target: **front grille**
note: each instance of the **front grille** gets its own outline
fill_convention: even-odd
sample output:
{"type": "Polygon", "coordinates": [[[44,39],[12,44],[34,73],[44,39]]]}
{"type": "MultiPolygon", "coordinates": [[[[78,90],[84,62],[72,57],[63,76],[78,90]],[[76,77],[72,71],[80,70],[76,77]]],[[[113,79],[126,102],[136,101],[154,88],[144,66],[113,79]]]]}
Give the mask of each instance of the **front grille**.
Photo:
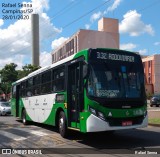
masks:
{"type": "Polygon", "coordinates": [[[138,125],[142,123],[144,118],[144,116],[140,116],[138,117],[124,118],[107,118],[106,120],[109,124],[111,126],[122,126],[122,123],[125,121],[132,121],[132,125],[138,125]]]}
{"type": "Polygon", "coordinates": [[[131,109],[136,108],[138,108],[144,106],[144,102],[114,102],[110,103],[106,103],[104,106],[111,109],[118,109],[127,108],[127,107],[131,109]]]}

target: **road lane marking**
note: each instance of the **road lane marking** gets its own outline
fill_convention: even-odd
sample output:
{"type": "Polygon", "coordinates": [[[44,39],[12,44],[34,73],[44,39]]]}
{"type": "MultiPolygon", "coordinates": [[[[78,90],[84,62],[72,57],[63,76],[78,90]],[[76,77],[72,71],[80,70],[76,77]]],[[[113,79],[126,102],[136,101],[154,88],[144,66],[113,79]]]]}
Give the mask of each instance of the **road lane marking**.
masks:
{"type": "Polygon", "coordinates": [[[45,136],[49,134],[42,132],[44,131],[37,131],[30,129],[25,130],[27,129],[25,128],[15,128],[15,129],[19,130],[30,133],[31,134],[33,134],[39,136],[45,136]]]}
{"type": "Polygon", "coordinates": [[[0,134],[7,137],[16,141],[19,141],[27,139],[28,138],[23,137],[10,133],[9,132],[0,130],[0,134]]]}
{"type": "Polygon", "coordinates": [[[48,134],[41,131],[32,131],[29,133],[39,136],[44,136],[48,135],[48,134]]]}

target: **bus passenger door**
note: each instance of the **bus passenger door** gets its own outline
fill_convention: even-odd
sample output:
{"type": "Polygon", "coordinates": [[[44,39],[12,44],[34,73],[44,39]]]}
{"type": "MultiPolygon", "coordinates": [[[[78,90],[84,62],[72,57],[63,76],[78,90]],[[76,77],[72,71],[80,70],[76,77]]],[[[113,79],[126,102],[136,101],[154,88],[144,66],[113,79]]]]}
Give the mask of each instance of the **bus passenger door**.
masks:
{"type": "Polygon", "coordinates": [[[15,105],[16,111],[16,117],[19,117],[19,106],[20,92],[20,85],[17,85],[16,88],[16,96],[15,94],[16,102],[16,107],[15,105]]]}
{"type": "Polygon", "coordinates": [[[68,66],[68,112],[69,126],[77,128],[80,128],[78,127],[79,121],[79,117],[80,117],[79,113],[82,107],[83,102],[82,97],[82,79],[81,79],[82,77],[81,72],[82,74],[81,67],[81,62],[77,62],[77,63],[72,64],[68,66]]]}

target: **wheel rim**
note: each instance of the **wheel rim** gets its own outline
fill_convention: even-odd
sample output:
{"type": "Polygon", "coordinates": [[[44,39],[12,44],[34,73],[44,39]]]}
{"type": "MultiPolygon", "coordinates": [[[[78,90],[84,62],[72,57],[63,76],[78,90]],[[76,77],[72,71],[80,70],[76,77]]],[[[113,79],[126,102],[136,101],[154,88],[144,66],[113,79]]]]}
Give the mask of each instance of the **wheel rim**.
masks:
{"type": "Polygon", "coordinates": [[[59,121],[59,128],[61,132],[63,132],[63,128],[64,122],[63,118],[61,117],[59,121]]]}
{"type": "Polygon", "coordinates": [[[23,123],[27,122],[26,121],[24,117],[23,119],[23,123]]]}
{"type": "Polygon", "coordinates": [[[26,123],[25,114],[24,112],[23,115],[23,123],[26,123]]]}

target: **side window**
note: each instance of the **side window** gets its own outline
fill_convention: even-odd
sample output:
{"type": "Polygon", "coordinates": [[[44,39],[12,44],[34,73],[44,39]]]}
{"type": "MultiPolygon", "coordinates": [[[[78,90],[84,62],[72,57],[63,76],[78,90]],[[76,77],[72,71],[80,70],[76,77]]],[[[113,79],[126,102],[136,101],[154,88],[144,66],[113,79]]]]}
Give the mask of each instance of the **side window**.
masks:
{"type": "Polygon", "coordinates": [[[42,74],[42,79],[41,92],[43,94],[52,92],[51,91],[51,70],[48,71],[42,74]]]}
{"type": "Polygon", "coordinates": [[[36,75],[38,76],[33,77],[33,95],[39,95],[41,92],[41,75],[36,75]]]}
{"type": "Polygon", "coordinates": [[[12,87],[12,97],[15,98],[16,98],[16,85],[12,87]]]}
{"type": "Polygon", "coordinates": [[[63,67],[53,70],[52,81],[52,88],[53,92],[61,91],[64,90],[65,84],[65,78],[64,80],[65,76],[65,72],[64,67],[63,67]]]}
{"type": "Polygon", "coordinates": [[[20,88],[20,93],[22,97],[25,97],[26,95],[26,82],[25,81],[21,83],[20,88]]]}
{"type": "Polygon", "coordinates": [[[26,83],[26,96],[28,97],[33,96],[33,78],[29,78],[26,83]]]}

